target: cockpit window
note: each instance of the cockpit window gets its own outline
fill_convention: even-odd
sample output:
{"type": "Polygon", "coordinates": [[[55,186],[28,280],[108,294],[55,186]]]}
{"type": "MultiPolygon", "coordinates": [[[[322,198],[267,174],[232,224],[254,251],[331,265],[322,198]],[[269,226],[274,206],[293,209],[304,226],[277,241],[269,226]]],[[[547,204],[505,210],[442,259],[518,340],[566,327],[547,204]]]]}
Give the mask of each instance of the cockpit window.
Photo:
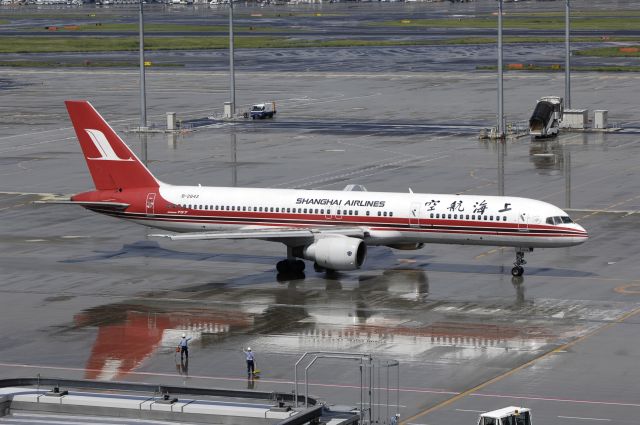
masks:
{"type": "Polygon", "coordinates": [[[552,225],[557,225],[565,223],[565,224],[569,223],[573,223],[572,219],[568,216],[564,216],[560,217],[561,216],[557,216],[555,217],[550,217],[546,218],[546,223],[552,225]]]}

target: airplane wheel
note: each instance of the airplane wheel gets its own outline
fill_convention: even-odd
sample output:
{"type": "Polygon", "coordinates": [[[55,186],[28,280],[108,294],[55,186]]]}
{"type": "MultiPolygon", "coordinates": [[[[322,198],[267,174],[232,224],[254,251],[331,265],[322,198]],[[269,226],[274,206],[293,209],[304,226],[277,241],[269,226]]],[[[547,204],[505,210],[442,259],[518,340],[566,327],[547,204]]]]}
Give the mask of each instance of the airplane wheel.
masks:
{"type": "Polygon", "coordinates": [[[281,260],[283,261],[279,261],[276,265],[276,268],[278,272],[283,274],[288,272],[290,271],[288,262],[285,260],[281,260]]]}
{"type": "Polygon", "coordinates": [[[304,273],[300,272],[301,273],[295,272],[289,272],[285,273],[278,273],[276,276],[276,280],[280,283],[286,283],[299,280],[304,280],[306,276],[305,275],[304,273]]]}
{"type": "Polygon", "coordinates": [[[305,270],[306,266],[306,264],[301,260],[296,260],[293,264],[293,265],[292,269],[296,271],[297,273],[301,273],[305,270]]]}
{"type": "Polygon", "coordinates": [[[512,276],[517,277],[522,276],[524,272],[524,268],[520,266],[516,266],[511,269],[512,276]]]}

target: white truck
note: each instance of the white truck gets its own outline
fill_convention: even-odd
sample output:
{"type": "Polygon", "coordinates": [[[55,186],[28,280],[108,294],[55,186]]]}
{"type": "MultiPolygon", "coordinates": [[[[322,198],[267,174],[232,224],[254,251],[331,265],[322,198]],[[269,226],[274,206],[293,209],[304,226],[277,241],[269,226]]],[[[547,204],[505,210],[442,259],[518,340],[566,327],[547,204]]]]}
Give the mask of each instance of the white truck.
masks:
{"type": "Polygon", "coordinates": [[[538,138],[558,136],[560,123],[562,121],[564,109],[563,108],[563,98],[556,96],[547,96],[539,99],[532,115],[529,121],[529,125],[530,135],[538,138]]]}
{"type": "Polygon", "coordinates": [[[478,425],[532,425],[531,418],[531,413],[530,409],[513,406],[481,414],[478,421],[478,425]]]}
{"type": "Polygon", "coordinates": [[[273,117],[275,113],[276,115],[275,102],[265,102],[267,103],[253,104],[250,110],[250,115],[252,119],[274,118],[273,117]]]}

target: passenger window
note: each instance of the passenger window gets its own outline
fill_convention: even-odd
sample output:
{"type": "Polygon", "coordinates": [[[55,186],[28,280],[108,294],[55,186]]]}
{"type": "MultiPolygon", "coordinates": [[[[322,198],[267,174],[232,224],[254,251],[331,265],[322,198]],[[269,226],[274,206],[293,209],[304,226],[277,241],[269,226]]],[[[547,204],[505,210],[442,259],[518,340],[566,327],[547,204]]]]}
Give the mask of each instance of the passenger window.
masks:
{"type": "Polygon", "coordinates": [[[452,217],[452,215],[450,214],[448,214],[448,219],[451,219],[452,217]]]}
{"type": "Polygon", "coordinates": [[[351,210],[349,210],[348,213],[348,215],[353,215],[353,211],[351,210]]]}
{"type": "Polygon", "coordinates": [[[355,210],[355,215],[358,216],[358,210],[355,210]]]}
{"type": "Polygon", "coordinates": [[[341,215],[341,210],[337,210],[337,215],[341,215]]]}
{"type": "Polygon", "coordinates": [[[434,218],[434,214],[432,212],[430,215],[430,218],[434,219],[432,218],[434,218]]]}
{"type": "Polygon", "coordinates": [[[315,214],[318,214],[318,211],[320,210],[316,209],[315,210],[315,214]]]}
{"type": "Polygon", "coordinates": [[[324,214],[324,209],[320,209],[320,214],[324,214]]]}
{"type": "Polygon", "coordinates": [[[469,216],[467,213],[466,218],[466,220],[469,220],[469,216]]]}
{"type": "Polygon", "coordinates": [[[208,210],[208,205],[205,205],[205,210],[208,210]]]}
{"type": "Polygon", "coordinates": [[[385,216],[387,216],[387,212],[385,212],[387,211],[383,212],[383,216],[387,217],[385,216]]]}
{"type": "Polygon", "coordinates": [[[332,214],[331,213],[331,211],[329,208],[326,213],[328,215],[332,214]]]}
{"type": "Polygon", "coordinates": [[[454,219],[457,219],[458,218],[457,214],[454,214],[454,219]]]}
{"type": "Polygon", "coordinates": [[[503,218],[504,223],[505,222],[507,221],[507,217],[505,215],[503,218]]]}
{"type": "Polygon", "coordinates": [[[302,208],[298,208],[298,213],[302,213],[302,208]]]}
{"type": "Polygon", "coordinates": [[[272,206],[270,209],[270,212],[274,212],[274,208],[272,206]]]}
{"type": "Polygon", "coordinates": [[[370,211],[367,210],[366,212],[366,216],[370,216],[370,211]]]}
{"type": "Polygon", "coordinates": [[[381,211],[378,211],[377,215],[379,216],[383,216],[382,215],[381,211]]]}
{"type": "Polygon", "coordinates": [[[490,216],[490,221],[493,221],[493,216],[490,216]]]}
{"type": "Polygon", "coordinates": [[[389,212],[389,216],[392,217],[393,216],[393,212],[389,212]]]}
{"type": "Polygon", "coordinates": [[[438,214],[440,213],[436,214],[436,218],[440,219],[438,218],[440,218],[440,214],[438,214]]]}
{"type": "Polygon", "coordinates": [[[484,218],[485,222],[487,220],[487,216],[485,214],[484,218]]]}
{"type": "Polygon", "coordinates": [[[470,216],[472,217],[472,220],[476,220],[476,216],[474,215],[470,216]]]}

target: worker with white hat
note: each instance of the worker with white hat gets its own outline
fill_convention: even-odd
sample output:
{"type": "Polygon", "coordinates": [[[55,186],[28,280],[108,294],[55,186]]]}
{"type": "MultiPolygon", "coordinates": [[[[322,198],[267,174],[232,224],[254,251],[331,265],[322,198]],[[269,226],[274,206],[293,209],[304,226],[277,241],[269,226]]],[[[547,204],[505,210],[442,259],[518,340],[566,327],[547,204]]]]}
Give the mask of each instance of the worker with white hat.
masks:
{"type": "Polygon", "coordinates": [[[255,365],[256,361],[255,360],[255,356],[250,347],[247,347],[246,352],[243,347],[243,354],[244,352],[246,358],[247,370],[248,378],[252,378],[254,377],[255,365]]]}
{"type": "Polygon", "coordinates": [[[180,341],[178,345],[179,349],[180,349],[181,359],[182,360],[184,355],[188,361],[189,354],[188,349],[188,341],[192,339],[192,337],[187,338],[185,333],[183,333],[180,341]]]}

